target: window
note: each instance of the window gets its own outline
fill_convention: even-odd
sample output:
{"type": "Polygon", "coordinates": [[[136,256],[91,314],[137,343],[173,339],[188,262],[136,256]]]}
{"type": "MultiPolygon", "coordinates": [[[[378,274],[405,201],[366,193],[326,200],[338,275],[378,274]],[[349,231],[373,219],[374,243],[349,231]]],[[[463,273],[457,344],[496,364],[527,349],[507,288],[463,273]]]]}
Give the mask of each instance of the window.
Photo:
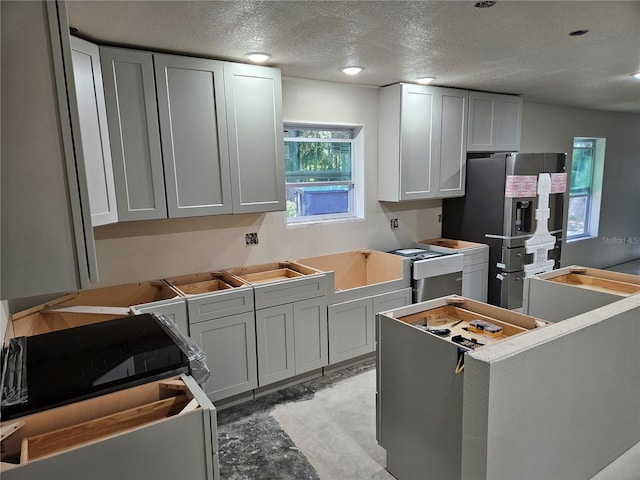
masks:
{"type": "Polygon", "coordinates": [[[598,229],[605,142],[605,138],[594,138],[574,137],[571,172],[567,228],[567,240],[573,240],[597,236],[598,229]]]}
{"type": "Polygon", "coordinates": [[[356,166],[358,131],[351,127],[307,126],[287,125],[284,132],[285,148],[285,174],[287,194],[287,223],[293,223],[323,221],[358,217],[359,193],[356,180],[357,176],[356,166]]]}

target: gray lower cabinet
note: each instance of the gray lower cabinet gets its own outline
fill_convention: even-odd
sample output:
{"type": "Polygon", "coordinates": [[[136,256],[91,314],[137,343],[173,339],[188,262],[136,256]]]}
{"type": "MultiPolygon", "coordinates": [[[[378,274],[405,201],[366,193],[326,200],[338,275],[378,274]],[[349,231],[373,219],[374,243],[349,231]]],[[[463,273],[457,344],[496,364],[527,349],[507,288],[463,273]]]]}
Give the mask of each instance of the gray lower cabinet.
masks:
{"type": "Polygon", "coordinates": [[[223,63],[218,61],[172,55],[154,54],[156,85],[165,176],[168,213],[170,217],[182,217],[232,213],[231,192],[224,92],[223,63]]]}
{"type": "Polygon", "coordinates": [[[426,478],[424,473],[428,471],[428,478],[457,480],[461,478],[462,446],[463,376],[454,374],[460,349],[453,343],[443,341],[437,336],[418,331],[413,327],[382,315],[378,317],[380,325],[378,349],[377,436],[379,444],[387,451],[387,469],[395,478],[402,479],[426,478]]]}
{"type": "Polygon", "coordinates": [[[190,335],[202,349],[206,356],[207,364],[211,371],[211,375],[203,387],[207,395],[214,401],[226,398],[249,391],[257,387],[257,359],[256,355],[255,318],[254,311],[243,313],[191,324],[190,329],[190,335]]]}
{"type": "Polygon", "coordinates": [[[82,149],[82,156],[84,161],[88,186],[92,226],[98,226],[117,222],[118,218],[112,164],[112,160],[107,123],[103,85],[98,46],[76,37],[71,37],[73,72],[78,115],[80,120],[80,133],[82,149]]]}
{"type": "Polygon", "coordinates": [[[374,325],[376,313],[411,304],[411,288],[400,290],[332,305],[328,306],[329,352],[329,363],[333,364],[375,351],[375,340],[374,325]]]}
{"type": "Polygon", "coordinates": [[[207,272],[168,279],[167,283],[186,297],[190,337],[199,345],[205,355],[211,375],[203,387],[210,399],[216,401],[251,391],[257,387],[257,369],[254,303],[253,287],[237,283],[234,279],[219,272],[207,272]]]}
{"type": "Polygon", "coordinates": [[[328,362],[327,339],[327,311],[326,296],[266,308],[256,311],[256,331],[258,362],[258,371],[259,385],[264,386],[325,366],[328,362]]]}
{"type": "Polygon", "coordinates": [[[281,77],[279,69],[266,67],[233,63],[224,63],[224,72],[228,137],[233,205],[233,213],[242,213],[285,210],[285,190],[284,167],[281,77]]]}
{"type": "Polygon", "coordinates": [[[20,418],[26,424],[3,442],[3,461],[1,469],[3,480],[29,480],[38,479],[59,480],[80,479],[165,480],[186,479],[219,480],[219,471],[216,408],[190,376],[183,376],[146,384],[20,418]],[[4,460],[9,453],[28,458],[33,454],[28,448],[30,441],[48,450],[47,455],[13,465],[4,460]],[[152,416],[154,411],[160,411],[169,402],[176,406],[162,418],[156,413],[153,421],[145,423],[140,420],[144,415],[152,416]],[[93,441],[81,441],[88,436],[93,436],[93,441]],[[120,432],[114,428],[118,425],[131,425],[122,427],[120,432]]]}
{"type": "Polygon", "coordinates": [[[152,53],[129,49],[109,47],[100,47],[100,51],[107,116],[111,146],[119,221],[159,219],[167,217],[163,169],[152,53]]]}

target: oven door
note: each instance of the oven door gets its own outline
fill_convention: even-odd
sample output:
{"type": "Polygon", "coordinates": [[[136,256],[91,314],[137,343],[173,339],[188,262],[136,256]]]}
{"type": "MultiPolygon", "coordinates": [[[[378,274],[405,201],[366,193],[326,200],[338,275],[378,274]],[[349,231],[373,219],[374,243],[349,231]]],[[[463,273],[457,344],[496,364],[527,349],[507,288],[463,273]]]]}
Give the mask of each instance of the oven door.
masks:
{"type": "Polygon", "coordinates": [[[461,271],[442,275],[414,280],[413,291],[413,299],[414,303],[421,302],[441,297],[455,294],[462,295],[462,281],[463,275],[461,271]]]}

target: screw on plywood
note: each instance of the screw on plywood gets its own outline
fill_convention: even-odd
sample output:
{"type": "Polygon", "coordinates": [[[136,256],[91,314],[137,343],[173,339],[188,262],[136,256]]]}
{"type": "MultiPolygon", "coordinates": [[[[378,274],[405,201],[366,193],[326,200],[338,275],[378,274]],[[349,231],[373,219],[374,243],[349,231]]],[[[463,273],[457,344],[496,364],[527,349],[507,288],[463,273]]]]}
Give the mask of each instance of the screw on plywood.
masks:
{"type": "Polygon", "coordinates": [[[255,231],[254,233],[249,233],[245,234],[245,237],[246,245],[257,245],[258,243],[258,235],[255,231]]]}

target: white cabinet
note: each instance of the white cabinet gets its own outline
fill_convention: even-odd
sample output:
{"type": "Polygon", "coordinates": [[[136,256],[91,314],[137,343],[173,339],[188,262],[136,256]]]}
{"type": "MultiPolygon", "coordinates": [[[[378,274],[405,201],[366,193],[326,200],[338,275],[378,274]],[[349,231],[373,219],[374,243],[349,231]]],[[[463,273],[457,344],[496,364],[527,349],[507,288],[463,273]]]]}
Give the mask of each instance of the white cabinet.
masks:
{"type": "Polygon", "coordinates": [[[154,54],[157,94],[168,211],[169,217],[181,217],[232,213],[231,192],[224,94],[223,63],[218,61],[172,55],[154,54]]]}
{"type": "Polygon", "coordinates": [[[479,92],[469,92],[469,114],[467,150],[471,152],[481,152],[518,151],[520,147],[520,140],[523,99],[517,96],[479,92]]]}
{"type": "Polygon", "coordinates": [[[399,201],[460,196],[464,195],[466,152],[466,137],[468,113],[468,92],[463,90],[407,84],[397,84],[380,89],[379,95],[378,196],[379,201],[399,201]]]}
{"type": "Polygon", "coordinates": [[[78,114],[80,121],[80,133],[83,159],[85,165],[88,188],[92,225],[96,226],[114,223],[118,221],[111,153],[107,123],[104,94],[98,46],[76,37],[71,37],[73,72],[78,114]]]}
{"type": "Polygon", "coordinates": [[[230,63],[224,63],[224,77],[227,119],[227,126],[233,206],[233,213],[241,213],[285,210],[285,188],[284,167],[281,77],[279,70],[267,67],[230,63]]]}
{"type": "Polygon", "coordinates": [[[152,53],[122,48],[100,47],[100,53],[112,155],[119,221],[159,219],[167,217],[164,180],[152,53]]]}

